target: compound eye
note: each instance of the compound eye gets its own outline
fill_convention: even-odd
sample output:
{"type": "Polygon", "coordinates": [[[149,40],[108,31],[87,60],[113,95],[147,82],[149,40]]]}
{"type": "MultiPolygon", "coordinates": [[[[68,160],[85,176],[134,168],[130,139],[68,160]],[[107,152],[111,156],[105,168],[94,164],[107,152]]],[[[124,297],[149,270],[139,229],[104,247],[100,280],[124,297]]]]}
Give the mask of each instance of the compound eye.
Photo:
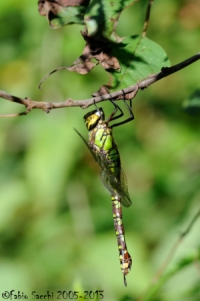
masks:
{"type": "Polygon", "coordinates": [[[86,120],[86,126],[89,131],[96,127],[98,123],[99,119],[100,121],[100,116],[96,114],[96,111],[95,113],[89,116],[88,117],[86,120]]]}

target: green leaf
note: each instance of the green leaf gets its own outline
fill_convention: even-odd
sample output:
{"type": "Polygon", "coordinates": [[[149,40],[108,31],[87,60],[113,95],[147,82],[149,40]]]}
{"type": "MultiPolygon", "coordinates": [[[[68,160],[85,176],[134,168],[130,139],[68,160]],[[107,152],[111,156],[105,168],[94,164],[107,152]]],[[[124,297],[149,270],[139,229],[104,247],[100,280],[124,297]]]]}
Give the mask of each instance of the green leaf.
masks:
{"type": "Polygon", "coordinates": [[[194,91],[183,103],[183,108],[185,112],[191,115],[195,115],[200,114],[200,89],[198,89],[194,91]]]}
{"type": "Polygon", "coordinates": [[[136,35],[134,36],[126,37],[122,43],[113,45],[112,48],[111,55],[117,58],[121,67],[120,71],[112,70],[107,71],[111,74],[111,79],[109,83],[111,87],[111,91],[122,89],[138,82],[152,74],[158,73],[162,67],[170,66],[170,63],[166,53],[161,46],[147,38],[140,35],[136,35]]]}
{"type": "Polygon", "coordinates": [[[108,39],[111,41],[118,42],[122,39],[116,35],[115,31],[121,12],[127,7],[136,2],[132,0],[117,1],[113,1],[101,0],[103,1],[96,0],[92,0],[89,5],[87,11],[84,18],[88,36],[91,36],[96,39],[100,41],[101,40],[108,39]]]}

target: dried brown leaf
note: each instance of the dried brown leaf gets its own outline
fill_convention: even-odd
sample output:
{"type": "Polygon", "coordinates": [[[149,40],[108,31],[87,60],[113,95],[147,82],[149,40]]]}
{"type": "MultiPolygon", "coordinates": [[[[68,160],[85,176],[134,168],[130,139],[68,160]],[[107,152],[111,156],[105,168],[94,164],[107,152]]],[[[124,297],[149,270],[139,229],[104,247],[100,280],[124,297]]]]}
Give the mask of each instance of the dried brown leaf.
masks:
{"type": "Polygon", "coordinates": [[[71,67],[66,68],[70,71],[73,71],[83,75],[84,74],[86,74],[90,72],[96,65],[95,63],[88,61],[86,61],[82,63],[76,63],[78,64],[74,63],[71,67]]]}
{"type": "Polygon", "coordinates": [[[107,94],[109,94],[109,90],[107,86],[103,85],[102,85],[97,92],[93,93],[92,96],[95,97],[101,96],[107,94]]]}
{"type": "Polygon", "coordinates": [[[119,71],[120,67],[119,63],[116,57],[112,56],[111,56],[107,53],[102,50],[103,51],[99,52],[101,53],[94,56],[100,63],[105,70],[108,69],[112,69],[116,70],[118,69],[119,71]]]}
{"type": "Polygon", "coordinates": [[[62,8],[62,7],[73,6],[87,6],[90,0],[39,0],[38,3],[38,10],[40,14],[40,15],[44,16],[49,14],[50,12],[54,14],[55,15],[57,15],[62,8]]]}
{"type": "Polygon", "coordinates": [[[82,34],[85,40],[86,40],[86,44],[81,55],[73,64],[68,70],[75,71],[81,74],[86,74],[90,72],[93,67],[99,63],[100,63],[105,70],[112,69],[116,70],[120,70],[120,65],[116,57],[110,55],[111,48],[110,48],[109,44],[103,43],[95,40],[90,37],[88,37],[83,31],[82,34]],[[96,64],[91,60],[96,60],[97,62],[96,64]]]}

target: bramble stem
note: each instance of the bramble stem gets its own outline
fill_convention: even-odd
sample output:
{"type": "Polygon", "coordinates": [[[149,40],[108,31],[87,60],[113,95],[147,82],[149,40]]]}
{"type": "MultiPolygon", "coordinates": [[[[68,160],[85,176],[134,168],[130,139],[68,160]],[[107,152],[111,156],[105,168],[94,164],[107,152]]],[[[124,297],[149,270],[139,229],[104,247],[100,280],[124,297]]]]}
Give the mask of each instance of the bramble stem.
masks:
{"type": "Polygon", "coordinates": [[[137,91],[137,89],[144,89],[163,78],[168,76],[186,67],[200,59],[200,52],[195,55],[173,66],[169,67],[162,68],[160,72],[140,81],[140,82],[128,87],[121,90],[88,99],[82,100],[77,101],[77,100],[68,99],[63,102],[42,102],[34,101],[29,98],[21,98],[7,94],[5,91],[0,91],[0,97],[13,102],[25,105],[27,111],[18,114],[0,115],[0,117],[9,117],[20,116],[28,114],[32,109],[41,109],[47,113],[48,113],[53,109],[71,107],[80,107],[83,109],[87,108],[95,103],[101,102],[110,99],[124,99],[124,97],[132,92],[137,91]]]}

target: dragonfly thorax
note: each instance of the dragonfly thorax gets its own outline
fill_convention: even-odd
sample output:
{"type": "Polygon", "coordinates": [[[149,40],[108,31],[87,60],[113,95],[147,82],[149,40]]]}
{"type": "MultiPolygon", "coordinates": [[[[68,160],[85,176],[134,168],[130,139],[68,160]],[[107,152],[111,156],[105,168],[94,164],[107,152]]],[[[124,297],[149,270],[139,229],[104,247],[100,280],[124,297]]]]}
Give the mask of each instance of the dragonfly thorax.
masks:
{"type": "Polygon", "coordinates": [[[103,121],[105,118],[104,112],[102,108],[98,108],[100,109],[97,109],[87,113],[84,117],[86,126],[89,131],[93,129],[98,125],[99,121],[103,121]]]}

